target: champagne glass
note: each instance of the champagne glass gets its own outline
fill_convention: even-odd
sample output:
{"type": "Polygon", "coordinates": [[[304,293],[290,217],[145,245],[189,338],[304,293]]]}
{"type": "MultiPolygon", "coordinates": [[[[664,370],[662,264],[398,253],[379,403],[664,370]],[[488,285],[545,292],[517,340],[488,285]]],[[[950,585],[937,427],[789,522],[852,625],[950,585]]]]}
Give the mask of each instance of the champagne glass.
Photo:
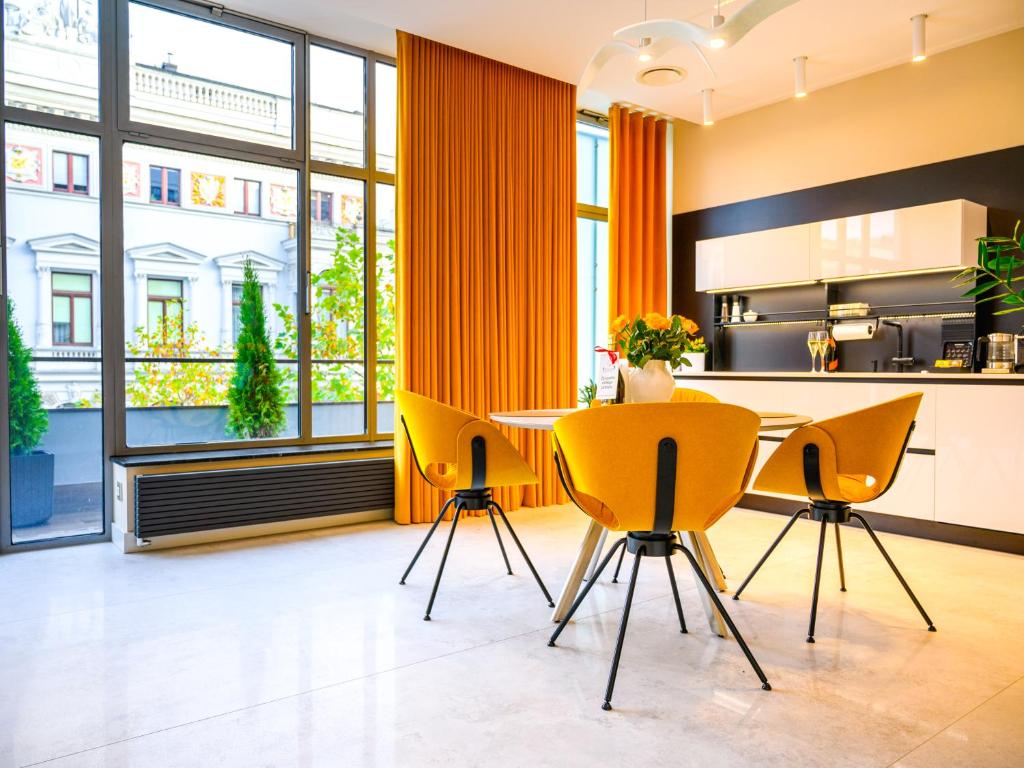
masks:
{"type": "Polygon", "coordinates": [[[811,366],[810,373],[817,373],[816,362],[816,357],[820,350],[818,343],[817,331],[812,331],[807,333],[807,344],[811,359],[811,366]]]}
{"type": "Polygon", "coordinates": [[[815,332],[818,353],[820,357],[820,373],[827,373],[827,367],[826,356],[829,350],[829,332],[827,331],[819,331],[815,332]]]}

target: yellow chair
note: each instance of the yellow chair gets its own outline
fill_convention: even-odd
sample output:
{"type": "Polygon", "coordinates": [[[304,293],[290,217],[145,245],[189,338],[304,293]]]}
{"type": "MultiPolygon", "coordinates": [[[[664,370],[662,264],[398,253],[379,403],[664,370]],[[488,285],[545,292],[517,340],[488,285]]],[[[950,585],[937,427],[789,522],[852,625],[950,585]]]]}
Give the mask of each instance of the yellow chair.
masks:
{"type": "Polygon", "coordinates": [[[873,500],[883,495],[895,480],[912,433],[922,394],[914,393],[871,407],[801,427],[786,438],[762,469],[753,485],[755,490],[807,496],[812,503],[794,514],[734,595],[736,600],[798,518],[804,515],[821,522],[817,555],[817,561],[807,642],[813,644],[824,544],[828,522],[834,523],[841,591],[846,591],[839,524],[855,519],[864,527],[927,624],[929,631],[936,631],[933,623],[865,518],[850,506],[873,500]]]}
{"type": "Polygon", "coordinates": [[[720,402],[716,397],[702,391],[688,388],[677,387],[673,392],[670,402],[677,403],[701,402],[716,403],[720,402]]]}
{"type": "Polygon", "coordinates": [[[554,425],[555,459],[563,485],[573,502],[584,512],[609,530],[627,532],[627,536],[614,543],[549,640],[549,647],[556,641],[620,546],[635,556],[602,709],[609,709],[641,559],[645,556],[665,558],[681,632],[687,631],[670,558],[677,551],[682,551],[767,691],[772,688],[691,552],[675,539],[679,531],[705,531],[740,500],[749,481],[757,454],[759,419],[755,413],[737,406],[713,403],[664,403],[621,405],[583,411],[560,418],[554,425]]]}
{"type": "Polygon", "coordinates": [[[454,517],[424,618],[429,620],[456,527],[462,512],[487,510],[508,574],[513,574],[493,513],[499,514],[551,607],[555,604],[501,507],[492,499],[492,489],[496,487],[537,484],[537,477],[511,443],[495,427],[470,413],[447,406],[426,397],[406,391],[397,391],[396,398],[401,423],[407,435],[415,465],[424,480],[436,488],[455,493],[444,504],[400,581],[403,584],[450,506],[455,505],[454,517]]]}

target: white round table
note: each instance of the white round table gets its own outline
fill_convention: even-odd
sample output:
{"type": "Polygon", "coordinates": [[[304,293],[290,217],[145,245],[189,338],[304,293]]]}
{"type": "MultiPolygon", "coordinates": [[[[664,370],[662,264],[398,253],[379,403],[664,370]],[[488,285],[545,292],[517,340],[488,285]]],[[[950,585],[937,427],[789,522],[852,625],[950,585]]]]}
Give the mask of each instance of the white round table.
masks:
{"type": "MultiPolygon", "coordinates": [[[[558,622],[568,611],[584,579],[592,577],[608,532],[603,526],[592,520],[578,552],[576,560],[564,585],[552,616],[553,621],[558,622]]],[[[578,409],[536,409],[490,413],[490,420],[504,425],[526,429],[553,431],[555,422],[560,418],[575,413],[578,409]]],[[[721,591],[725,591],[726,587],[724,576],[705,533],[692,531],[681,537],[683,544],[689,548],[711,582],[721,591]]],[[[757,412],[761,420],[759,432],[779,431],[798,428],[811,422],[812,418],[804,415],[776,412],[757,412]]],[[[724,638],[727,634],[727,628],[722,618],[704,592],[699,590],[712,630],[724,638]]]]}

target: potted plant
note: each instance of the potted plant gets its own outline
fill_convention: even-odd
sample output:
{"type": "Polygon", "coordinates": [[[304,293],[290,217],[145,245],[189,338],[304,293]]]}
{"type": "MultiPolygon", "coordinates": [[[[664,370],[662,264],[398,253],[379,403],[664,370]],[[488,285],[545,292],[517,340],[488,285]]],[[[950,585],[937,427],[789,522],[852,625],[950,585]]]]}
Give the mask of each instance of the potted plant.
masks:
{"type": "Polygon", "coordinates": [[[236,346],[235,369],[228,393],[228,430],[236,436],[250,439],[275,437],[285,426],[285,395],[283,390],[281,373],[277,370],[267,329],[261,289],[252,263],[247,259],[244,265],[243,289],[240,305],[240,329],[236,346]]]}
{"type": "Polygon", "coordinates": [[[1005,315],[1024,310],[1024,288],[1013,284],[1024,279],[1024,229],[1018,219],[1012,236],[994,236],[978,238],[978,264],[965,269],[953,279],[963,287],[975,283],[963,296],[976,297],[989,294],[976,300],[978,304],[990,301],[999,301],[1007,307],[996,311],[994,315],[1005,315]]]}
{"type": "Polygon", "coordinates": [[[665,402],[670,401],[675,384],[671,371],[681,365],[689,366],[691,362],[684,357],[695,334],[699,329],[693,321],[678,315],[666,317],[655,311],[628,321],[624,315],[615,319],[610,330],[616,347],[621,349],[633,369],[628,380],[628,399],[632,402],[665,402]]]}
{"type": "Polygon", "coordinates": [[[703,336],[698,337],[694,335],[699,331],[699,327],[693,321],[684,319],[684,323],[692,323],[692,329],[686,339],[686,350],[683,355],[684,361],[684,367],[689,367],[691,371],[704,372],[707,367],[707,360],[709,353],[709,348],[703,336]]]}
{"type": "Polygon", "coordinates": [[[7,301],[8,341],[10,469],[12,526],[18,528],[46,523],[51,517],[53,510],[54,468],[54,454],[36,449],[48,428],[48,418],[43,406],[38,384],[31,369],[31,350],[25,346],[20,327],[14,318],[12,301],[7,301]]]}

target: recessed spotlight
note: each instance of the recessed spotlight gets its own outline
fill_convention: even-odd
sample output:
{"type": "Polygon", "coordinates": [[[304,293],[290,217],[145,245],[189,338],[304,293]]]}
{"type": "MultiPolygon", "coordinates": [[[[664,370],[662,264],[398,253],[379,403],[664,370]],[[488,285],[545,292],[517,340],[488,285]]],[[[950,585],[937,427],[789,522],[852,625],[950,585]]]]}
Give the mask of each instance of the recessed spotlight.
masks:
{"type": "Polygon", "coordinates": [[[649,68],[638,72],[635,78],[637,82],[643,85],[659,87],[672,85],[681,81],[686,75],[686,71],[680,67],[663,65],[649,68]]]}
{"type": "Polygon", "coordinates": [[[713,89],[704,89],[701,93],[702,97],[703,115],[703,124],[706,126],[710,126],[714,124],[714,120],[712,106],[712,99],[713,89]]]}
{"type": "Polygon", "coordinates": [[[925,27],[927,16],[926,14],[918,14],[911,18],[912,26],[912,62],[919,62],[923,61],[927,58],[925,36],[925,27]]]}

